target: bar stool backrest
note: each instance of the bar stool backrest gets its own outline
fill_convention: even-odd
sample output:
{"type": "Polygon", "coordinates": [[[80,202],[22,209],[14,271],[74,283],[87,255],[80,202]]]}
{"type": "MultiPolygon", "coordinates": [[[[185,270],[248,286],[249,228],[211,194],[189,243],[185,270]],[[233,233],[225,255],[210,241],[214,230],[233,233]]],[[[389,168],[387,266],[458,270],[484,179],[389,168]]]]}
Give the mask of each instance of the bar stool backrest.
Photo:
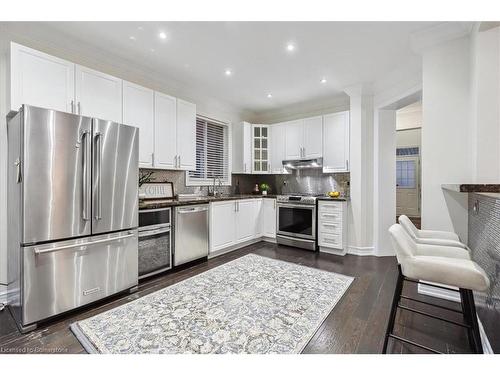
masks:
{"type": "Polygon", "coordinates": [[[395,250],[397,259],[399,264],[403,265],[407,260],[415,255],[417,251],[417,246],[414,240],[410,236],[404,228],[399,224],[393,224],[389,229],[389,231],[394,250],[395,250]]]}
{"type": "Polygon", "coordinates": [[[417,240],[420,236],[419,231],[416,227],[406,215],[400,215],[398,219],[398,221],[413,239],[417,240]]]}

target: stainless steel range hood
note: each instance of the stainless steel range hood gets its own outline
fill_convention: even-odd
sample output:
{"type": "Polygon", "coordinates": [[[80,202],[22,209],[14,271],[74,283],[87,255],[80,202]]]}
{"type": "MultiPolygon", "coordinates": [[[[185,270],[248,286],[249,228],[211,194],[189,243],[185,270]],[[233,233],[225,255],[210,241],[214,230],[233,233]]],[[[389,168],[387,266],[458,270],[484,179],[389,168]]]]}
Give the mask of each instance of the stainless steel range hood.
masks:
{"type": "Polygon", "coordinates": [[[282,163],[284,168],[289,169],[303,169],[322,168],[323,166],[323,158],[314,158],[310,159],[290,160],[283,160],[282,163]]]}

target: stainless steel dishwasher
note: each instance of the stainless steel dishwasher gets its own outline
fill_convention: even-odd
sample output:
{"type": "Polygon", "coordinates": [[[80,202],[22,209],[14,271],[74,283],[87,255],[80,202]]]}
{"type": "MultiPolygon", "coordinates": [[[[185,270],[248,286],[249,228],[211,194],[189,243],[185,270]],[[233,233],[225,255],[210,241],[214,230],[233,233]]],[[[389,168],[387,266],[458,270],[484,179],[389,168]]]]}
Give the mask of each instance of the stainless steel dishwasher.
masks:
{"type": "Polygon", "coordinates": [[[209,207],[207,203],[202,205],[196,205],[176,207],[175,212],[175,232],[174,265],[176,266],[198,259],[203,258],[208,256],[209,239],[208,224],[209,217],[208,213],[209,207]]]}

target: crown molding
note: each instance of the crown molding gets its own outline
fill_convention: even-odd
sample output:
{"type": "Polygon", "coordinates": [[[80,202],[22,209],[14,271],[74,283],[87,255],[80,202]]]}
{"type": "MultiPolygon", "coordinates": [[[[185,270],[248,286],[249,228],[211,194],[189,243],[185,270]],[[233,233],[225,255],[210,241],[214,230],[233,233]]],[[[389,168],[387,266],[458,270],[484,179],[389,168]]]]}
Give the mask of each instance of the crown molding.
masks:
{"type": "Polygon", "coordinates": [[[417,53],[421,53],[425,50],[429,48],[445,42],[467,36],[472,32],[477,22],[444,22],[439,24],[414,33],[410,37],[411,48],[417,53]]]}

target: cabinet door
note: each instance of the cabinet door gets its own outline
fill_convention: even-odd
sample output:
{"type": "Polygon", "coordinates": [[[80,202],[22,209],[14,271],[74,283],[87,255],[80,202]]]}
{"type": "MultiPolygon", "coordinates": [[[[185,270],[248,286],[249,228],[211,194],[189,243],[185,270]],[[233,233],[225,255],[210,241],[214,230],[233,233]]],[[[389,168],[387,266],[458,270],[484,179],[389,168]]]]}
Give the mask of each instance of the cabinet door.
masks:
{"type": "Polygon", "coordinates": [[[72,104],[74,101],[74,84],[75,64],[11,42],[10,59],[10,110],[14,111],[18,111],[22,104],[26,104],[66,112],[72,112],[72,104]]]}
{"type": "Polygon", "coordinates": [[[154,161],[155,167],[173,169],[171,168],[176,168],[177,142],[177,133],[176,98],[157,92],[155,92],[155,97],[154,138],[154,161]]]}
{"type": "Polygon", "coordinates": [[[124,81],[123,84],[123,124],[134,126],[139,128],[139,167],[153,167],[154,139],[154,92],[147,88],[124,81]]]}
{"type": "Polygon", "coordinates": [[[236,201],[225,201],[223,202],[215,202],[210,204],[210,219],[209,223],[210,231],[210,253],[220,250],[235,244],[236,232],[235,234],[236,222],[236,201]]]}
{"type": "Polygon", "coordinates": [[[269,155],[269,129],[267,125],[253,125],[252,128],[252,155],[253,159],[252,166],[252,173],[262,174],[269,173],[270,166],[269,155]]]}
{"type": "Polygon", "coordinates": [[[261,213],[261,220],[263,228],[262,229],[263,236],[271,238],[276,238],[276,199],[264,198],[263,201],[261,213]]]}
{"type": "Polygon", "coordinates": [[[302,148],[303,126],[303,120],[296,120],[294,121],[286,122],[284,126],[285,128],[285,159],[288,160],[299,159],[302,157],[301,153],[302,148]]]}
{"type": "Polygon", "coordinates": [[[242,200],[236,201],[237,206],[236,219],[236,242],[238,243],[247,241],[255,238],[256,234],[257,208],[256,200],[251,199],[249,200],[242,200]]]}
{"type": "Polygon", "coordinates": [[[322,156],[323,125],[323,120],[322,116],[315,117],[304,119],[303,128],[304,133],[303,138],[303,157],[310,158],[317,158],[322,156]]]}
{"type": "Polygon", "coordinates": [[[187,170],[196,170],[196,105],[177,98],[177,143],[178,165],[180,169],[187,170]]]}
{"type": "Polygon", "coordinates": [[[282,162],[286,158],[285,151],[285,127],[282,123],[269,126],[270,134],[270,153],[271,173],[276,174],[280,174],[285,173],[282,162]]]}
{"type": "Polygon", "coordinates": [[[76,71],[75,80],[75,96],[77,105],[76,112],[82,115],[122,123],[122,80],[116,77],[81,66],[77,65],[75,71],[76,71]]]}
{"type": "Polygon", "coordinates": [[[323,173],[342,172],[349,171],[349,111],[336,113],[323,116],[323,166],[323,173]]]}

